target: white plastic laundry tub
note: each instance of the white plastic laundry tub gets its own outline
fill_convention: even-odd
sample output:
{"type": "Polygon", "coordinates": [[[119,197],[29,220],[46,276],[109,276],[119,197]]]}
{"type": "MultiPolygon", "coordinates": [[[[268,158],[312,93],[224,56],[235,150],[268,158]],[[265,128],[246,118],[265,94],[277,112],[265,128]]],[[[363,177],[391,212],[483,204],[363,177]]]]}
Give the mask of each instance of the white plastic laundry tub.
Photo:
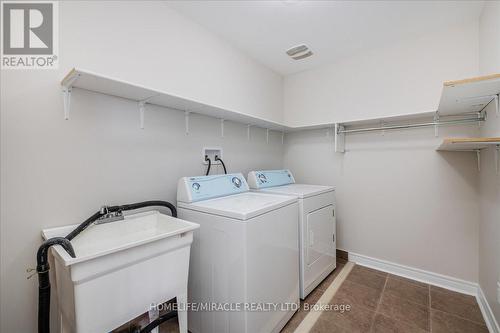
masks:
{"type": "MultiPolygon", "coordinates": [[[[159,304],[175,297],[180,305],[187,302],[187,289],[190,248],[193,238],[193,231],[200,225],[162,214],[157,210],[125,216],[125,220],[96,225],[91,225],[71,241],[77,258],[72,258],[60,245],[52,246],[51,266],[56,276],[52,284],[58,300],[62,332],[97,333],[108,332],[149,310],[152,303],[159,304]]],[[[66,235],[78,225],[71,225],[42,230],[43,239],[66,235]]],[[[179,326],[182,332],[187,332],[187,313],[179,310],[179,326]]]]}

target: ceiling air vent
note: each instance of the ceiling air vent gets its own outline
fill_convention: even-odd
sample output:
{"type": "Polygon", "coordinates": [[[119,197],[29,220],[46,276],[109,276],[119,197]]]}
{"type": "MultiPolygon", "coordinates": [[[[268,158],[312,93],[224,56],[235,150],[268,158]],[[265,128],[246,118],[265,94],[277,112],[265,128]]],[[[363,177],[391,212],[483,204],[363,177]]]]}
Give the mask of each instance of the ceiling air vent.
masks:
{"type": "Polygon", "coordinates": [[[303,59],[313,55],[313,53],[306,45],[302,44],[288,49],[286,52],[292,59],[297,60],[303,59]]]}

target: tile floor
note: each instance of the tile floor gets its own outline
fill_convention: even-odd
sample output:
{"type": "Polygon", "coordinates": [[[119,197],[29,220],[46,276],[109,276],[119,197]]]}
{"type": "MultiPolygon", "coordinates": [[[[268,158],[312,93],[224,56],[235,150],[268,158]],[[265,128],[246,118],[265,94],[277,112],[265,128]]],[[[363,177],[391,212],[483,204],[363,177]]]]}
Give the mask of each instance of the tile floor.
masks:
{"type": "Polygon", "coordinates": [[[340,272],[344,266],[347,261],[341,258],[337,258],[337,268],[318,285],[315,290],[314,290],[307,296],[305,300],[300,300],[300,308],[294,315],[284,328],[282,329],[281,333],[292,333],[298,326],[306,316],[310,312],[306,309],[308,308],[316,303],[340,272]]]}
{"type": "MultiPolygon", "coordinates": [[[[364,332],[383,333],[423,333],[427,332],[438,333],[489,333],[487,329],[475,297],[458,293],[364,267],[356,265],[349,274],[331,301],[331,305],[350,305],[351,309],[342,313],[335,311],[326,311],[322,313],[310,332],[315,333],[335,333],[339,332],[346,333],[364,332]]],[[[292,333],[308,314],[307,305],[314,305],[337,276],[347,262],[343,258],[338,258],[337,269],[328,276],[301,304],[300,308],[283,329],[281,333],[292,333]]],[[[171,333],[178,332],[177,318],[173,318],[160,326],[160,333],[171,333]]]]}
{"type": "MultiPolygon", "coordinates": [[[[475,297],[458,293],[360,266],[354,267],[331,301],[331,305],[351,305],[351,310],[343,313],[332,311],[323,311],[310,333],[333,332],[364,332],[385,333],[389,332],[414,333],[430,332],[435,333],[457,333],[488,332],[480,310],[475,297]]],[[[294,327],[287,327],[285,332],[292,332],[294,327]]]]}

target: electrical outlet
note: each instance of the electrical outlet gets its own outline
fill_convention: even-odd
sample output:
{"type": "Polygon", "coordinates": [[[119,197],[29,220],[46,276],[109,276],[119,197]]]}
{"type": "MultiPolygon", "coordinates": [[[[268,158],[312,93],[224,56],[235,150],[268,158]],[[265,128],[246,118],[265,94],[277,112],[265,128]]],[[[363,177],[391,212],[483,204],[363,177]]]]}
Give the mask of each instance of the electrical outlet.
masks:
{"type": "Polygon", "coordinates": [[[205,160],[205,156],[208,156],[211,160],[212,165],[216,165],[221,163],[219,161],[215,161],[215,158],[216,154],[219,158],[223,159],[223,152],[222,148],[217,147],[211,148],[204,147],[202,150],[202,160],[203,164],[207,165],[209,163],[205,160]]]}

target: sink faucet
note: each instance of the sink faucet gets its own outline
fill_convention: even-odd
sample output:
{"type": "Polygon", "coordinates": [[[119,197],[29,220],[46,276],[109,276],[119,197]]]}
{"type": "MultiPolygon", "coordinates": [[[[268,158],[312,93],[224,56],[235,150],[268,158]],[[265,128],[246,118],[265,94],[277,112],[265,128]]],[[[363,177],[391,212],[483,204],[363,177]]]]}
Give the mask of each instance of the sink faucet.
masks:
{"type": "Polygon", "coordinates": [[[100,213],[103,215],[95,221],[95,224],[101,224],[113,222],[122,220],[124,219],[122,211],[120,210],[109,212],[108,206],[104,205],[100,208],[100,213]]]}

